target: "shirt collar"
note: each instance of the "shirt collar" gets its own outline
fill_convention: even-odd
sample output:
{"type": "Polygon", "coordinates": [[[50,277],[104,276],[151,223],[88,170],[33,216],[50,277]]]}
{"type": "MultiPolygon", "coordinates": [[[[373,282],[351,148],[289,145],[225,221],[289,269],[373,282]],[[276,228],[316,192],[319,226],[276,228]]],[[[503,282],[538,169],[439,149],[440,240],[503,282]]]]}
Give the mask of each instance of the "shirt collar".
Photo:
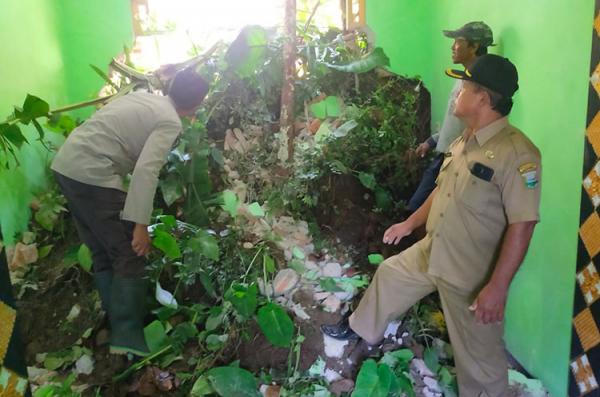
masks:
{"type": "Polygon", "coordinates": [[[479,145],[482,146],[493,137],[498,133],[504,129],[508,124],[508,117],[503,117],[489,124],[483,128],[476,131],[474,135],[479,145]]]}

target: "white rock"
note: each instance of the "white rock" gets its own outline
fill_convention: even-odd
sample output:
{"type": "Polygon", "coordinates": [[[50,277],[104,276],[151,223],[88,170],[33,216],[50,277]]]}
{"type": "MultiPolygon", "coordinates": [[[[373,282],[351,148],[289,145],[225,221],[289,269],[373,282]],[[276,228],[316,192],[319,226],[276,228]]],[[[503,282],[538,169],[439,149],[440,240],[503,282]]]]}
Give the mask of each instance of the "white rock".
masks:
{"type": "Polygon", "coordinates": [[[310,315],[307,314],[303,307],[299,304],[293,304],[291,308],[295,315],[299,318],[303,320],[308,320],[311,318],[310,315]]]}
{"type": "Polygon", "coordinates": [[[320,270],[319,266],[316,263],[316,262],[309,260],[305,260],[304,264],[306,269],[309,271],[314,270],[320,270]]]}
{"type": "Polygon", "coordinates": [[[88,355],[83,355],[76,361],[76,365],[75,365],[77,374],[82,374],[89,375],[93,372],[94,366],[94,361],[92,357],[88,355]]]}
{"type": "Polygon", "coordinates": [[[394,337],[397,335],[398,329],[402,322],[398,321],[394,321],[390,323],[389,323],[384,333],[384,338],[386,338],[390,336],[394,337]]]}
{"type": "Polygon", "coordinates": [[[335,262],[328,262],[322,269],[322,275],[325,277],[341,277],[342,275],[342,268],[340,264],[335,262]]]}
{"type": "Polygon", "coordinates": [[[423,377],[423,381],[428,389],[433,392],[436,393],[442,393],[442,390],[437,380],[431,377],[427,376],[423,377]]]}
{"type": "Polygon", "coordinates": [[[313,295],[313,299],[320,302],[324,300],[330,296],[332,294],[328,292],[315,292],[313,295]]]}
{"type": "Polygon", "coordinates": [[[345,340],[345,341],[335,339],[330,337],[326,335],[323,335],[324,339],[324,350],[327,357],[340,359],[343,355],[345,347],[348,345],[349,341],[345,340]]]}
{"type": "Polygon", "coordinates": [[[274,295],[282,295],[290,291],[295,287],[299,280],[298,274],[292,269],[287,268],[280,271],[276,276],[273,282],[274,290],[274,295]]]}
{"type": "Polygon", "coordinates": [[[417,358],[412,360],[410,365],[414,368],[417,373],[422,377],[426,376],[433,377],[435,376],[422,359],[417,358]]]}
{"type": "Polygon", "coordinates": [[[342,379],[342,376],[337,372],[331,369],[327,368],[324,375],[325,379],[330,383],[337,381],[342,379]]]}
{"type": "Polygon", "coordinates": [[[337,296],[332,294],[327,297],[322,303],[326,312],[334,313],[338,311],[339,310],[341,305],[341,301],[337,296]]]}
{"type": "Polygon", "coordinates": [[[422,396],[425,397],[437,397],[437,394],[431,391],[427,388],[423,388],[425,389],[422,389],[422,396]]]}

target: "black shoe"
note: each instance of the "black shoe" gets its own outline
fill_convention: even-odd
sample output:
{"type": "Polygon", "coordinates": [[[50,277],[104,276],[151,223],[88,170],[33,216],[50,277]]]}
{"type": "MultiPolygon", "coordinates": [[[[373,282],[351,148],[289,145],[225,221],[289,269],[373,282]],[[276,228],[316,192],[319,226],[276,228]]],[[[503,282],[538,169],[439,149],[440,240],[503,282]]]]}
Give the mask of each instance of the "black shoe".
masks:
{"type": "Polygon", "coordinates": [[[357,334],[350,328],[349,323],[347,318],[343,318],[339,323],[332,325],[321,325],[321,329],[324,334],[338,340],[355,340],[360,339],[359,335],[357,334]]]}

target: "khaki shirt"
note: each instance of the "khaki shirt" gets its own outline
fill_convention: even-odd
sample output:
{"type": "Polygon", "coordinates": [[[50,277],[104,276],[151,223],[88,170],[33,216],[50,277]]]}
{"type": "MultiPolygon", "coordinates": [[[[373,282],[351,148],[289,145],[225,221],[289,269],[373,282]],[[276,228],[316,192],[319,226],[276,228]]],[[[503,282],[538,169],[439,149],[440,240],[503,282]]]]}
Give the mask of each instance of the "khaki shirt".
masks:
{"type": "Polygon", "coordinates": [[[466,133],[451,144],[437,180],[438,190],[431,207],[427,222],[427,235],[421,243],[423,248],[430,253],[428,273],[460,287],[471,289],[482,287],[488,280],[493,270],[507,225],[520,222],[539,221],[541,158],[539,150],[522,132],[508,124],[507,118],[502,118],[478,131],[466,141],[466,133]],[[480,177],[474,175],[478,170],[480,177]]]}
{"type": "Polygon", "coordinates": [[[71,133],[56,155],[51,168],[62,175],[85,184],[128,191],[121,218],[140,224],[149,224],[153,208],[153,202],[160,170],[165,163],[169,152],[182,130],[181,121],[170,98],[143,92],[133,92],[111,102],[99,110],[89,119],[71,133]],[[124,185],[124,179],[130,173],[131,177],[127,190],[124,185]]]}

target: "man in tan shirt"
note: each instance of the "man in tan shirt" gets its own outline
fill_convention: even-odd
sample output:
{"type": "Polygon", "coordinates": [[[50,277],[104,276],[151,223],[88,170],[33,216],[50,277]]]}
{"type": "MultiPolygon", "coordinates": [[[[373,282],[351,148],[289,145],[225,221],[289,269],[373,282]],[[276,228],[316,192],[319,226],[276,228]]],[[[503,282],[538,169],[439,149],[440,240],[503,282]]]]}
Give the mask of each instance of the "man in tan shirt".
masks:
{"type": "Polygon", "coordinates": [[[139,356],[149,354],[143,333],[144,303],[146,298],[147,284],[143,278],[145,262],[144,258],[152,245],[147,229],[153,208],[153,200],[160,170],[165,163],[169,152],[182,131],[180,116],[193,115],[208,91],[208,84],[191,69],[180,71],[174,78],[167,97],[144,92],[130,93],[109,103],[71,133],[55,157],[52,166],[57,181],[66,198],[81,239],[91,249],[95,283],[101,297],[103,309],[108,313],[111,327],[111,353],[129,353],[139,356]],[[131,174],[128,189],[124,184],[124,179],[131,174]]]}
{"type": "Polygon", "coordinates": [[[466,123],[464,134],[450,145],[437,180],[437,186],[423,205],[404,222],[391,226],[384,234],[383,243],[396,244],[416,228],[426,223],[427,235],[404,252],[389,258],[381,264],[358,307],[346,323],[323,327],[324,333],[337,338],[347,339],[358,336],[368,344],[377,344],[381,339],[388,323],[406,311],[415,303],[437,289],[439,293],[454,353],[460,397],[502,397],[507,395],[508,382],[503,337],[504,310],[510,284],[525,255],[535,226],[539,219],[541,160],[539,150],[522,132],[509,124],[506,117],[512,108],[512,97],[518,88],[517,70],[508,59],[495,55],[483,55],[467,71],[447,70],[449,76],[464,80],[463,88],[456,100],[454,114],[466,123]]]}

